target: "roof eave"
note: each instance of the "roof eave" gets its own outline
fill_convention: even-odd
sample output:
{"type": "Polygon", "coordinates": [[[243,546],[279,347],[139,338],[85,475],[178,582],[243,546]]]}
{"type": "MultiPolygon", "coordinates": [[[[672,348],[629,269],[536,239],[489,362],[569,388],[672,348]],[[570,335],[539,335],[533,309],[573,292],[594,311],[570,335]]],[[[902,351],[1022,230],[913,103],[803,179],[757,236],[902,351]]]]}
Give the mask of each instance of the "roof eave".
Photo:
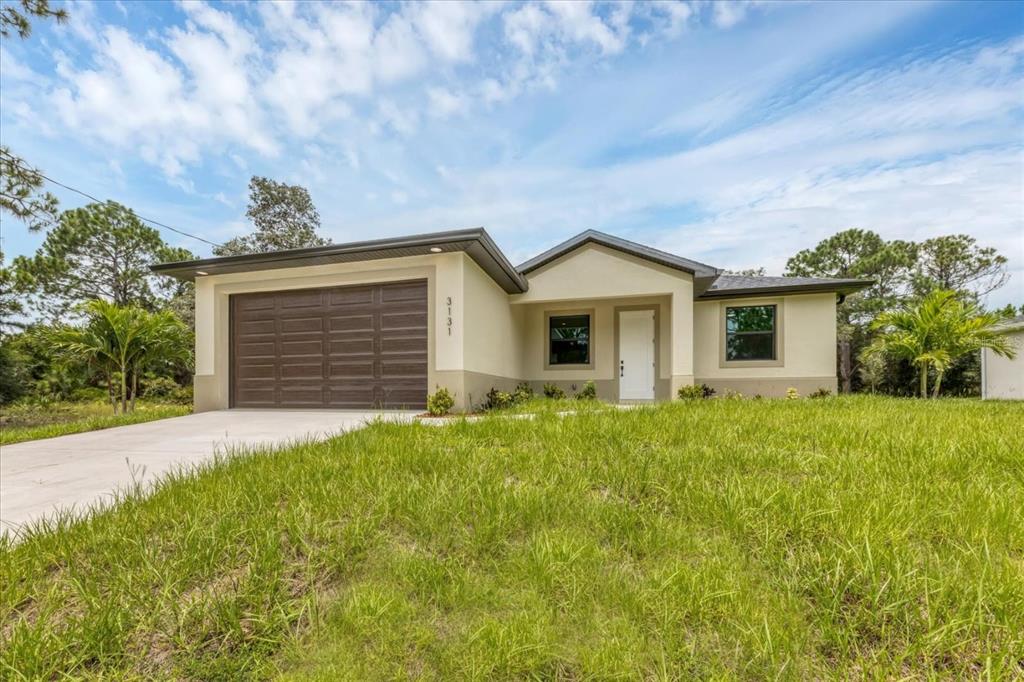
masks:
{"type": "Polygon", "coordinates": [[[764,287],[750,287],[715,290],[711,288],[696,298],[701,299],[714,299],[764,296],[785,294],[822,293],[834,292],[838,294],[850,294],[868,287],[874,284],[875,280],[851,280],[809,284],[798,284],[764,287]]]}
{"type": "Polygon", "coordinates": [[[364,260],[376,260],[407,255],[429,255],[431,247],[456,246],[448,252],[461,251],[466,253],[508,293],[521,293],[527,291],[528,283],[515,269],[483,228],[460,230],[308,248],[158,264],[150,268],[154,273],[171,276],[184,281],[194,281],[200,271],[211,275],[266,270],[280,268],[301,267],[310,259],[327,260],[337,258],[339,262],[357,262],[360,256],[365,256],[364,260]],[[409,250],[416,251],[422,250],[423,254],[409,254],[409,250]]]}

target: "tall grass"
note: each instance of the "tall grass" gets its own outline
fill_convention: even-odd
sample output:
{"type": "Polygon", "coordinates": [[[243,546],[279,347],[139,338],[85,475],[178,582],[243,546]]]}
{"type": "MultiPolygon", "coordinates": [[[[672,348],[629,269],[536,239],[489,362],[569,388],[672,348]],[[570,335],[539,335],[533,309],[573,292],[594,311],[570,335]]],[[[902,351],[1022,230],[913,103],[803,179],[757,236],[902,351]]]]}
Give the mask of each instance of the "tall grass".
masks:
{"type": "Polygon", "coordinates": [[[3,408],[3,419],[0,423],[0,445],[8,445],[16,443],[139,423],[189,414],[192,410],[190,406],[139,401],[134,411],[126,414],[113,414],[109,403],[100,402],[82,403],[62,403],[42,405],[16,405],[3,408]]]}
{"type": "Polygon", "coordinates": [[[495,418],[440,427],[382,424],[326,442],[226,461],[196,476],[169,482],[148,499],[128,499],[115,509],[0,548],[0,675],[11,678],[78,676],[228,679],[282,675],[287,679],[475,678],[771,678],[1012,677],[1024,675],[1024,405],[970,401],[913,401],[863,397],[810,401],[701,401],[632,410],[589,410],[569,418],[544,413],[531,420],[495,418]]]}

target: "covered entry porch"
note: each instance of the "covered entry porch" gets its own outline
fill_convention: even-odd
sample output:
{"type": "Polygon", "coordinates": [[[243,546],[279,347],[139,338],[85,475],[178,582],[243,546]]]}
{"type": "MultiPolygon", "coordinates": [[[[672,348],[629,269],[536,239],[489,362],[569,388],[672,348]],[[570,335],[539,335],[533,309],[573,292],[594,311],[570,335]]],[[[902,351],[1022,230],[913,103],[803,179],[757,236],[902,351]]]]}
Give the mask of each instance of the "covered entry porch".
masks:
{"type": "Polygon", "coordinates": [[[672,295],[657,296],[562,300],[521,304],[523,363],[523,376],[537,392],[546,384],[556,385],[570,396],[580,391],[588,381],[593,381],[599,399],[615,402],[639,402],[671,399],[676,388],[673,376],[676,349],[683,344],[676,342],[679,332],[674,329],[672,295]]]}

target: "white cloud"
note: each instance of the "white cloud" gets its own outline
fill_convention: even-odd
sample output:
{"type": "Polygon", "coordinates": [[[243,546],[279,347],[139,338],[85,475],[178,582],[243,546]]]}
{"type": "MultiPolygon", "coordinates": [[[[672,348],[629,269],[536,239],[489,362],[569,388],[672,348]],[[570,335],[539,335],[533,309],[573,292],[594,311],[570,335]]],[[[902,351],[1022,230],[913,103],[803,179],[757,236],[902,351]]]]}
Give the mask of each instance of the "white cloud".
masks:
{"type": "Polygon", "coordinates": [[[712,4],[714,24],[719,27],[728,29],[736,25],[744,19],[750,3],[739,0],[718,0],[712,4]]]}
{"type": "Polygon", "coordinates": [[[375,36],[374,43],[374,68],[381,81],[386,83],[396,81],[414,75],[426,66],[426,56],[417,39],[412,23],[403,15],[393,14],[386,21],[375,36]]]}
{"type": "Polygon", "coordinates": [[[407,10],[416,29],[435,56],[446,62],[461,62],[472,61],[475,32],[479,23],[498,7],[494,3],[428,2],[410,6],[407,10]]]}
{"type": "Polygon", "coordinates": [[[410,135],[415,132],[418,124],[418,116],[415,109],[407,107],[400,107],[393,101],[389,99],[381,99],[378,104],[378,115],[381,121],[397,133],[404,135],[410,135]]]}
{"type": "MultiPolygon", "coordinates": [[[[546,7],[556,19],[558,27],[568,41],[584,44],[592,43],[605,54],[619,53],[624,47],[629,24],[620,17],[616,31],[600,17],[593,13],[594,5],[588,0],[580,0],[573,2],[561,2],[554,0],[549,0],[546,7]]],[[[622,5],[623,9],[629,5],[622,5]]]]}
{"type": "Polygon", "coordinates": [[[170,178],[179,178],[187,164],[198,163],[207,147],[222,148],[224,144],[240,145],[270,155],[278,149],[271,136],[266,133],[258,105],[253,101],[250,78],[255,77],[250,59],[255,50],[251,36],[228,15],[200,4],[188,5],[189,25],[170,29],[165,44],[178,63],[161,53],[158,45],[147,46],[120,27],[109,26],[96,38],[93,68],[73,66],[66,58],[59,58],[57,73],[64,82],[52,90],[51,99],[66,126],[117,148],[136,149],[143,159],[160,167],[170,178]]]}
{"type": "Polygon", "coordinates": [[[427,92],[431,111],[436,117],[445,118],[466,113],[469,103],[466,97],[441,87],[430,87],[427,92]]]}
{"type": "Polygon", "coordinates": [[[17,59],[0,45],[0,78],[2,78],[6,85],[12,81],[23,81],[30,82],[38,78],[37,74],[30,68],[17,59]]]}
{"type": "Polygon", "coordinates": [[[675,37],[682,31],[693,14],[691,6],[681,0],[654,0],[654,2],[646,3],[640,9],[648,9],[654,17],[660,17],[664,24],[662,29],[668,37],[675,37]]]}
{"type": "Polygon", "coordinates": [[[190,76],[190,100],[213,115],[227,138],[238,141],[245,140],[249,146],[264,154],[272,155],[278,152],[277,145],[267,132],[262,119],[262,112],[254,98],[252,82],[260,77],[260,66],[257,59],[257,46],[252,36],[237,24],[231,16],[203,4],[185,4],[188,14],[194,24],[183,29],[171,28],[167,42],[171,51],[185,66],[190,76]]]}
{"type": "Polygon", "coordinates": [[[536,4],[529,3],[518,9],[506,13],[503,19],[505,35],[508,41],[522,52],[528,56],[532,56],[543,36],[547,31],[547,24],[550,19],[549,15],[536,4]]]}

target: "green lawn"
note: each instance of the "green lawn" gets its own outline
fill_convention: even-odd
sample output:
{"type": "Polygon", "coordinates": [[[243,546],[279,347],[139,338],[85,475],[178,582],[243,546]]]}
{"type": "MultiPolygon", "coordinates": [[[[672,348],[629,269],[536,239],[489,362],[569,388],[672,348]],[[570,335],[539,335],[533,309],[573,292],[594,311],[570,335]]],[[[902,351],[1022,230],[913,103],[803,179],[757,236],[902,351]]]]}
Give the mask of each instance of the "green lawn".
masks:
{"type": "Polygon", "coordinates": [[[712,400],[633,410],[587,410],[577,416],[539,415],[535,420],[498,418],[440,426],[382,424],[323,443],[226,461],[194,478],[169,482],[149,499],[128,501],[90,520],[0,548],[0,678],[69,677],[227,679],[282,676],[286,679],[624,679],[1021,678],[1024,666],[1024,405],[963,400],[920,401],[857,397],[791,401],[712,400]]]}
{"type": "Polygon", "coordinates": [[[96,402],[64,402],[41,405],[17,405],[0,407],[0,446],[21,442],[156,420],[185,415],[191,412],[191,406],[144,401],[139,401],[134,412],[122,415],[113,415],[110,403],[100,401],[96,402]]]}

